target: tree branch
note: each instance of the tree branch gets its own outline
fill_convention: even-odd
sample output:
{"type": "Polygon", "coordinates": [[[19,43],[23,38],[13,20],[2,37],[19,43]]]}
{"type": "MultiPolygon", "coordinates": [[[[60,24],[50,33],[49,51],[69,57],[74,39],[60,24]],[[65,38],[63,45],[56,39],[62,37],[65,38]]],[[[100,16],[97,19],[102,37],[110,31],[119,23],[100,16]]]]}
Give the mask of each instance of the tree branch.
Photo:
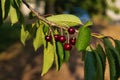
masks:
{"type": "Polygon", "coordinates": [[[44,17],[41,15],[39,14],[41,13],[39,13],[32,8],[26,1],[27,0],[22,0],[23,2],[27,7],[28,8],[30,9],[32,13],[36,15],[36,17],[48,24],[48,25],[53,26],[60,28],[63,28],[65,30],[68,28],[64,27],[63,27],[53,22],[49,21],[44,17]]]}

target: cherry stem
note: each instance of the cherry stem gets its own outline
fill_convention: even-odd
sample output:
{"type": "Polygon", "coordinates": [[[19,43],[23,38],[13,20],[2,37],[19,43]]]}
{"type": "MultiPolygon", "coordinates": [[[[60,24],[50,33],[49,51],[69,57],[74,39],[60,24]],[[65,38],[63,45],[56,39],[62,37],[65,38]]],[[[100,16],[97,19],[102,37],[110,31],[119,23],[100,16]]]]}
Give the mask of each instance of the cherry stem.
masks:
{"type": "Polygon", "coordinates": [[[67,42],[70,43],[69,41],[70,37],[69,33],[67,31],[67,42]]]}
{"type": "Polygon", "coordinates": [[[63,29],[61,27],[60,29],[61,35],[65,35],[63,33],[63,29]]]}

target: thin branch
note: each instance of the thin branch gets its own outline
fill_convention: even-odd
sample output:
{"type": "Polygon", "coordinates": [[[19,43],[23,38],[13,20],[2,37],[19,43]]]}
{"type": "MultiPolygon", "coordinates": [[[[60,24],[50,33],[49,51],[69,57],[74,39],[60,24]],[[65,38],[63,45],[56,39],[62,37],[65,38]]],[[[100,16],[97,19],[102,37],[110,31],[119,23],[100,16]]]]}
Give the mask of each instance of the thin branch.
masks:
{"type": "Polygon", "coordinates": [[[32,13],[36,15],[38,18],[46,23],[51,26],[54,26],[60,28],[62,27],[65,31],[67,28],[65,27],[63,27],[53,22],[49,21],[44,17],[41,15],[39,14],[41,13],[39,13],[32,8],[26,1],[27,0],[22,0],[23,2],[27,7],[28,8],[30,9],[32,13]]]}

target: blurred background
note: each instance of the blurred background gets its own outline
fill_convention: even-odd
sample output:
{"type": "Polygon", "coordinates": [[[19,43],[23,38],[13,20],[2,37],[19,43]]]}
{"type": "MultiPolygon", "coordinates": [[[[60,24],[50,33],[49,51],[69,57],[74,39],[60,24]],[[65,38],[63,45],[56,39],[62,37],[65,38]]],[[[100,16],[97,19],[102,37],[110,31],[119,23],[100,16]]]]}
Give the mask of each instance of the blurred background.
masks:
{"type": "MultiPolygon", "coordinates": [[[[43,62],[43,47],[40,47],[37,51],[37,52],[34,51],[32,45],[31,40],[27,41],[26,45],[24,46],[21,44],[20,39],[20,26],[17,24],[15,24],[12,28],[9,22],[6,24],[2,24],[4,25],[0,26],[0,80],[84,80],[84,64],[82,60],[81,59],[81,54],[78,54],[77,50],[74,48],[72,49],[70,53],[71,55],[69,62],[70,63],[64,63],[62,66],[61,70],[58,72],[56,72],[55,68],[54,64],[51,69],[46,75],[42,77],[40,76],[43,62]]],[[[94,25],[90,27],[92,31],[93,32],[97,32],[108,36],[112,36],[113,38],[118,39],[120,40],[120,34],[119,36],[120,28],[120,0],[27,0],[28,3],[38,12],[43,15],[47,15],[64,14],[62,13],[69,14],[73,14],[79,17],[83,23],[84,23],[89,20],[93,22],[94,25]]],[[[26,18],[26,20],[30,20],[29,19],[30,10],[23,4],[22,3],[20,8],[23,14],[26,18]]],[[[105,80],[110,80],[109,77],[109,68],[107,62],[106,65],[107,63],[106,70],[107,69],[105,73],[105,80]]]]}

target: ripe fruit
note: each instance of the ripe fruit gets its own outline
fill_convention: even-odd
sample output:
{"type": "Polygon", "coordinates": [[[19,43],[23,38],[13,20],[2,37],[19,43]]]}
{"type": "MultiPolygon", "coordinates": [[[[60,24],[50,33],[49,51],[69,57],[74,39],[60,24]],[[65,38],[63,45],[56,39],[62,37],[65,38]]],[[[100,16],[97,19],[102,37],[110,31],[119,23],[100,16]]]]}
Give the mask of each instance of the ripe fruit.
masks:
{"type": "Polygon", "coordinates": [[[56,34],[54,35],[55,41],[59,41],[60,37],[60,35],[58,34],[56,34]]]}
{"type": "Polygon", "coordinates": [[[75,45],[76,41],[76,38],[70,38],[69,42],[70,40],[70,44],[75,45]]]}
{"type": "Polygon", "coordinates": [[[64,49],[67,50],[71,50],[72,49],[72,45],[69,43],[65,43],[64,45],[64,49]]]}
{"type": "Polygon", "coordinates": [[[69,34],[74,34],[75,33],[75,29],[72,27],[71,26],[68,30],[69,34]]]}
{"type": "Polygon", "coordinates": [[[49,40],[50,42],[52,38],[51,35],[46,35],[45,38],[45,40],[49,42],[49,40]]]}
{"type": "Polygon", "coordinates": [[[66,41],[66,37],[64,36],[60,36],[59,39],[60,42],[64,43],[66,41]]]}

